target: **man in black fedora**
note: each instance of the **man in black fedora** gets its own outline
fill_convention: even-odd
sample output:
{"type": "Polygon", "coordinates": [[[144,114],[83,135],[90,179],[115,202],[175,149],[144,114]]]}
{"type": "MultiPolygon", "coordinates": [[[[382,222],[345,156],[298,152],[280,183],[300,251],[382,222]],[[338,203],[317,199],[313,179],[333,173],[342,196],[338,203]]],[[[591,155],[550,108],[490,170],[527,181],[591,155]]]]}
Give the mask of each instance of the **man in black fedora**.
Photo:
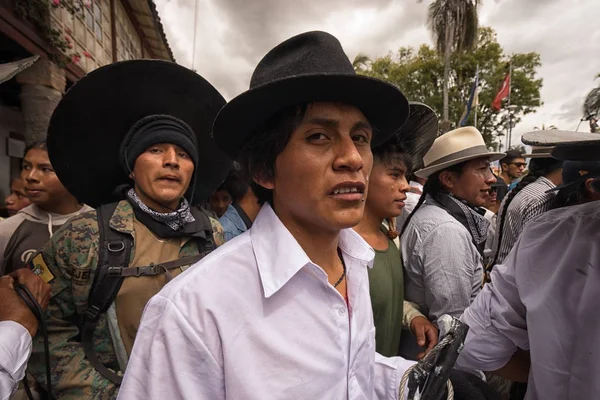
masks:
{"type": "Polygon", "coordinates": [[[219,185],[231,167],[231,160],[216,147],[209,134],[215,115],[226,102],[215,88],[198,74],[174,63],[154,60],[132,60],[113,64],[95,70],[77,82],[65,95],[53,113],[48,129],[48,151],[54,168],[61,181],[76,198],[97,208],[73,218],[55,233],[40,253],[31,258],[28,266],[52,286],[48,317],[49,358],[52,368],[48,372],[43,335],[37,334],[29,368],[37,381],[51,391],[56,399],[115,399],[146,302],[169,281],[222,242],[219,223],[195,207],[219,185]],[[51,388],[46,385],[47,373],[51,374],[51,388]]]}
{"type": "Polygon", "coordinates": [[[309,32],[290,38],[270,51],[259,63],[251,79],[250,88],[226,105],[215,120],[213,131],[216,142],[224,152],[241,163],[251,173],[255,195],[265,202],[251,229],[221,247],[170,284],[148,303],[119,396],[123,399],[193,398],[198,399],[398,399],[401,377],[413,363],[398,357],[386,358],[377,355],[367,272],[375,253],[352,228],[362,219],[373,158],[371,145],[384,142],[405,123],[409,109],[407,100],[396,87],[375,79],[356,75],[338,40],[325,32],[309,32]]]}

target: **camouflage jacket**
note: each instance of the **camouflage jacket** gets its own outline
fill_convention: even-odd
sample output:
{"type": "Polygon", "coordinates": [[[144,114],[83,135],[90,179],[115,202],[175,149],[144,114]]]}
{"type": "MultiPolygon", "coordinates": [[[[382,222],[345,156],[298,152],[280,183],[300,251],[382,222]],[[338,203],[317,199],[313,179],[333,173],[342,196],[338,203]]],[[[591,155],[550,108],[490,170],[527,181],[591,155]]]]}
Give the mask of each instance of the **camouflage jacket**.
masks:
{"type": "MultiPolygon", "coordinates": [[[[94,278],[98,260],[99,231],[96,211],[90,211],[75,217],[59,229],[38,255],[30,263],[30,267],[34,269],[52,286],[50,303],[48,308],[47,317],[53,395],[57,400],[86,399],[102,400],[117,398],[118,387],[95,370],[84,354],[83,347],[80,341],[79,323],[87,308],[89,292],[94,278]]],[[[107,315],[103,314],[97,324],[93,340],[98,358],[108,367],[115,371],[121,372],[109,330],[107,315]]],[[[120,201],[109,222],[110,227],[118,231],[133,235],[134,225],[134,216],[133,209],[127,201],[120,201]]],[[[42,386],[46,387],[43,338],[39,333],[34,339],[33,352],[28,365],[28,370],[42,386]]],[[[188,240],[181,246],[179,257],[198,255],[198,249],[195,240],[188,240]]],[[[210,218],[215,242],[217,246],[224,242],[222,229],[217,220],[210,218]]],[[[130,259],[132,262],[135,252],[135,241],[134,241],[130,259]]]]}

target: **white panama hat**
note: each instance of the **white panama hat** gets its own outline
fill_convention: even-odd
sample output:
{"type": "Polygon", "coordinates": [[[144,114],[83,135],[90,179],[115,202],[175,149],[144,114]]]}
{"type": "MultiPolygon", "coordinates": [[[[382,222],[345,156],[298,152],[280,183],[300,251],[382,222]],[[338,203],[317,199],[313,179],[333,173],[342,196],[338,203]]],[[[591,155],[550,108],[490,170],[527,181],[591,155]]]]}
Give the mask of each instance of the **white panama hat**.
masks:
{"type": "Polygon", "coordinates": [[[437,138],[430,149],[424,157],[424,163],[425,167],[415,173],[418,177],[427,178],[431,175],[437,172],[454,165],[477,158],[486,157],[491,161],[495,161],[504,157],[506,153],[495,152],[491,152],[487,149],[482,135],[475,127],[462,127],[448,132],[437,138]]]}

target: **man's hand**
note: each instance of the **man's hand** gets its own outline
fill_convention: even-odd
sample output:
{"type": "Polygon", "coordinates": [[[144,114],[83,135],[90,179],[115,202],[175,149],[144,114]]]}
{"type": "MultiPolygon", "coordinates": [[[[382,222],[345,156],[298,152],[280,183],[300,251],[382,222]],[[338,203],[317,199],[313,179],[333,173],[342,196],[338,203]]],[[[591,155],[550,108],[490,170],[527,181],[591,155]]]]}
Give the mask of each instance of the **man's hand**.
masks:
{"type": "Polygon", "coordinates": [[[422,347],[426,346],[426,351],[417,355],[417,359],[420,360],[438,343],[438,331],[436,327],[426,318],[422,316],[418,316],[413,319],[410,324],[410,328],[412,333],[416,337],[418,345],[422,347]]]}
{"type": "Polygon", "coordinates": [[[15,292],[14,285],[17,282],[27,287],[34,296],[40,305],[45,309],[49,304],[51,286],[27,269],[20,269],[9,275],[4,276],[0,278],[0,316],[0,321],[13,321],[22,325],[28,330],[32,337],[35,336],[38,325],[38,320],[20,296],[15,292]]]}
{"type": "Polygon", "coordinates": [[[27,288],[35,298],[43,310],[47,309],[49,303],[51,290],[51,285],[47,284],[40,277],[36,275],[28,268],[23,268],[17,270],[10,274],[16,282],[27,287],[27,288]]]}

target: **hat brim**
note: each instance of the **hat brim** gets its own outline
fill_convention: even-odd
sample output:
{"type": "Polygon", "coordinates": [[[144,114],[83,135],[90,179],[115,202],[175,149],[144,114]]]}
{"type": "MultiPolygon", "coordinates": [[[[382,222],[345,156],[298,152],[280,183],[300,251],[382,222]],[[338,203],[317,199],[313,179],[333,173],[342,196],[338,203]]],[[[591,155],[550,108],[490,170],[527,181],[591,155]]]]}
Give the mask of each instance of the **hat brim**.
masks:
{"type": "Polygon", "coordinates": [[[417,170],[423,168],[423,158],[433,144],[438,135],[439,129],[438,118],[434,111],[427,105],[417,102],[409,102],[410,109],[408,118],[406,122],[386,143],[396,143],[402,147],[411,157],[413,161],[413,170],[417,170]]]}
{"type": "Polygon", "coordinates": [[[534,131],[523,134],[521,139],[524,144],[536,146],[545,146],[582,145],[586,144],[591,145],[600,144],[600,134],[571,131],[549,130],[537,130],[539,131],[534,131]]]}
{"type": "Polygon", "coordinates": [[[556,146],[552,152],[552,157],[560,160],[581,161],[593,161],[600,160],[600,142],[597,143],[564,145],[556,146]]]}
{"type": "Polygon", "coordinates": [[[199,154],[197,167],[194,174],[195,182],[193,198],[189,199],[192,204],[198,204],[221,184],[232,164],[231,160],[217,148],[210,135],[213,120],[225,101],[216,89],[201,76],[186,68],[171,62],[152,60],[132,60],[109,65],[93,71],[73,85],[60,102],[54,112],[49,125],[47,141],[50,160],[62,184],[80,201],[94,207],[117,200],[113,194],[115,187],[131,182],[119,162],[119,147],[126,134],[135,122],[148,115],[165,114],[181,119],[191,127],[196,136],[199,154]]]}
{"type": "Polygon", "coordinates": [[[273,115],[285,108],[300,104],[316,102],[338,102],[351,105],[361,110],[370,123],[379,131],[372,140],[373,146],[383,143],[406,122],[409,112],[409,105],[407,99],[396,86],[380,80],[359,75],[343,74],[319,74],[317,75],[302,75],[276,80],[253,88],[232,99],[219,113],[214,123],[213,130],[214,139],[219,147],[233,159],[237,159],[241,148],[273,115]]]}
{"type": "Polygon", "coordinates": [[[552,158],[552,154],[550,153],[532,153],[530,154],[523,154],[522,157],[525,158],[537,159],[538,158],[552,158]]]}
{"type": "Polygon", "coordinates": [[[427,178],[433,174],[437,172],[447,168],[473,159],[487,157],[490,162],[496,161],[502,159],[507,154],[503,153],[491,152],[485,153],[479,153],[467,156],[461,157],[428,167],[415,172],[415,175],[421,178],[427,178]]]}

